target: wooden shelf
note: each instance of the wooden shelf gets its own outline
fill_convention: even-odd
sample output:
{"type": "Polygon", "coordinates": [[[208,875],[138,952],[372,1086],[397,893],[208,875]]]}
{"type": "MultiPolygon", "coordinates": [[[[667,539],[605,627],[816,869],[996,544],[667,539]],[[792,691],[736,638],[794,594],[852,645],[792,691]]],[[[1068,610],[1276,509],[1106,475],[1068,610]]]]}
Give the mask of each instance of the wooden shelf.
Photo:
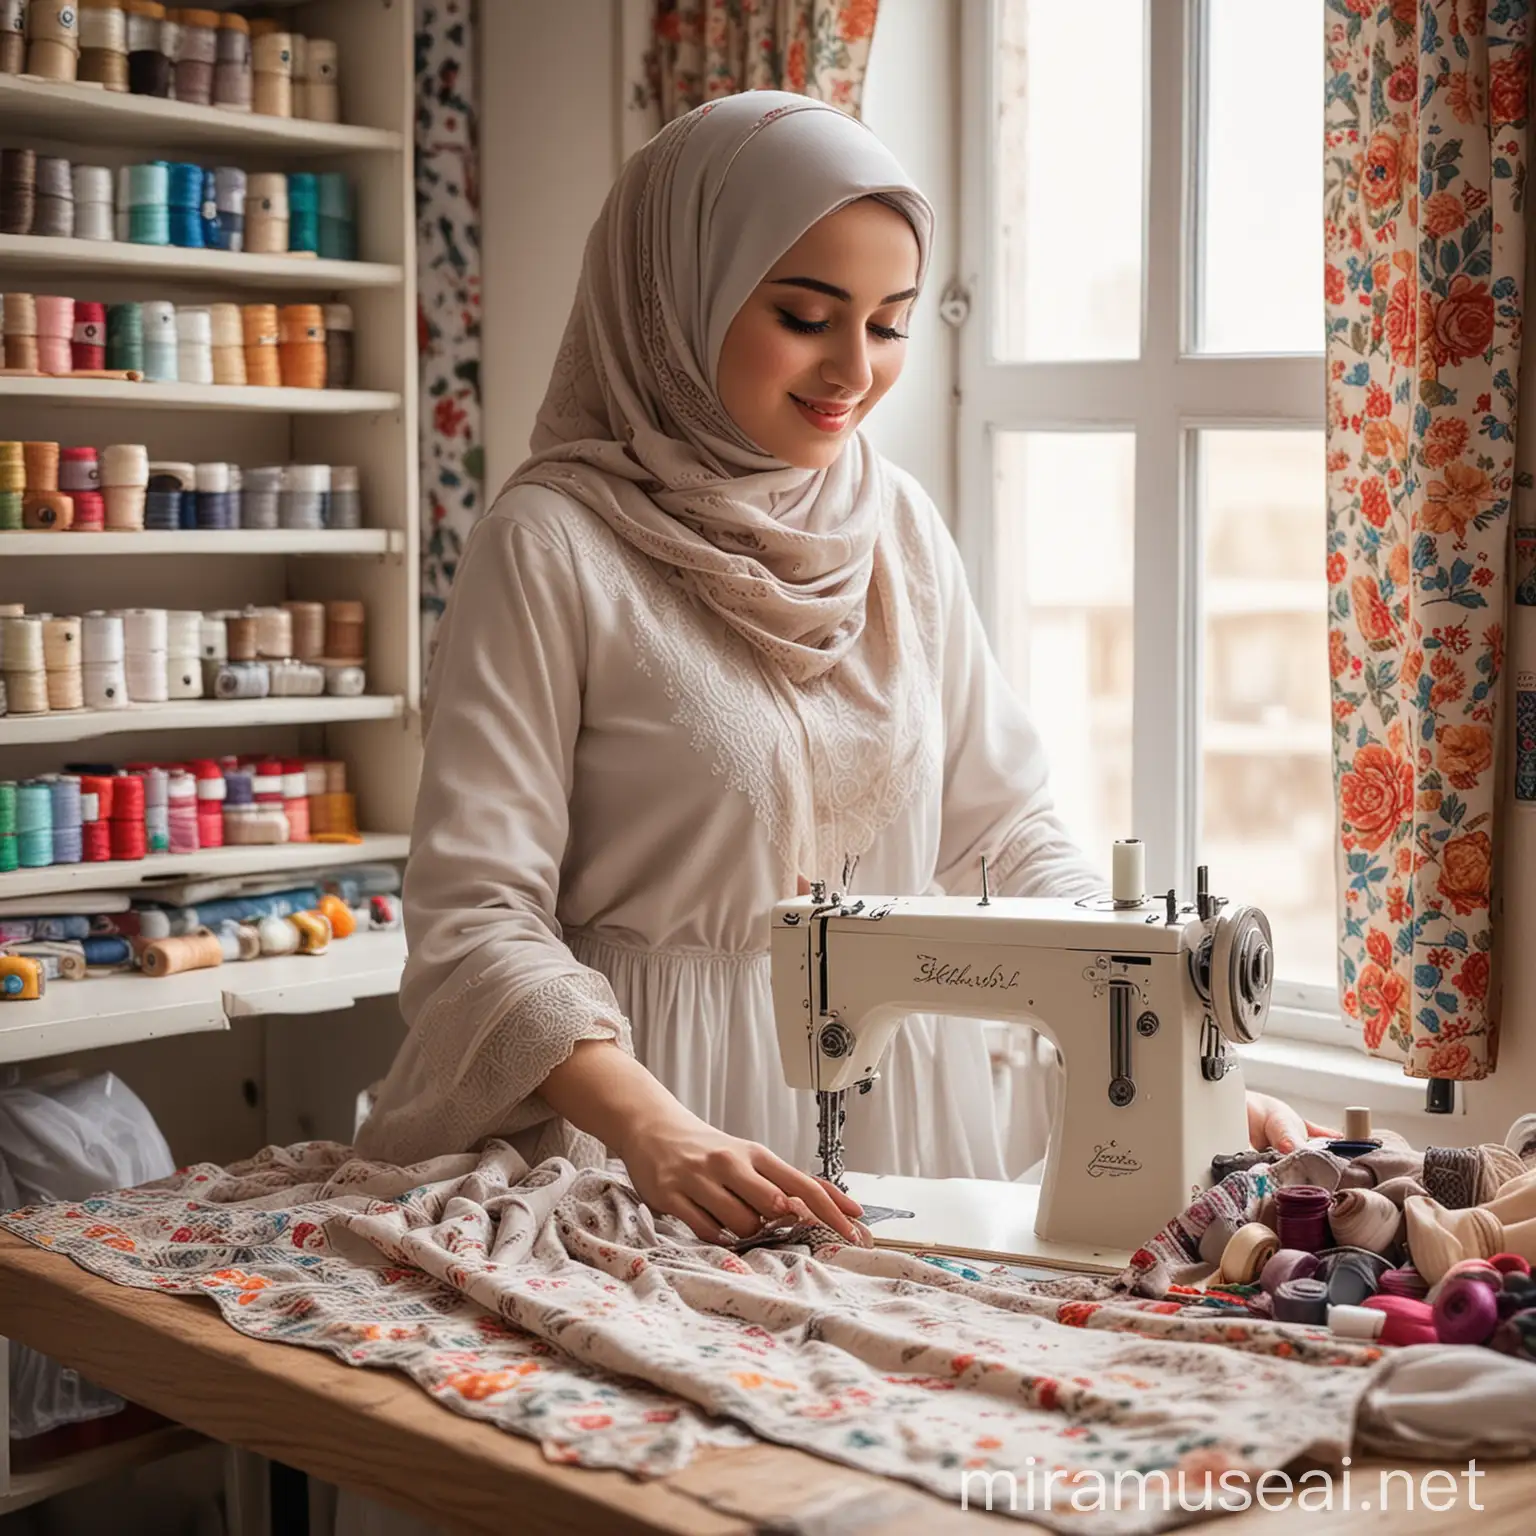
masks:
{"type": "MultiPolygon", "coordinates": [[[[236,875],[289,873],[359,863],[405,859],[409,849],[409,834],[377,833],[365,835],[360,843],[299,843],[207,849],[185,855],[154,855],[141,860],[51,866],[0,873],[0,899],[43,897],[52,892],[135,889],[143,899],[153,899],[154,885],[195,879],[236,875]]],[[[45,901],[37,903],[40,911],[48,909],[45,901]]]]}
{"type": "Polygon", "coordinates": [[[8,1489],[0,1486],[0,1516],[5,1516],[69,1490],[85,1486],[104,1477],[211,1443],[203,1436],[180,1425],[172,1425],[58,1458],[33,1470],[11,1474],[8,1489]]]}
{"type": "Polygon", "coordinates": [[[150,147],[158,153],[175,147],[200,152],[248,149],[282,151],[285,156],[325,156],[358,151],[398,154],[406,147],[403,135],[395,131],[236,112],[143,96],[113,93],[76,83],[62,84],[24,76],[0,76],[0,130],[12,135],[23,132],[76,143],[150,147]]]}
{"type": "Polygon", "coordinates": [[[122,277],[162,277],[180,280],[203,279],[222,285],[261,289],[346,290],[399,287],[403,280],[403,270],[399,265],[315,258],[290,254],[270,255],[143,245],[126,242],[32,236],[0,235],[0,271],[46,272],[55,281],[61,276],[122,277]]]}
{"type": "Polygon", "coordinates": [[[158,704],[140,704],[117,710],[86,710],[0,717],[0,747],[94,740],[104,736],[138,732],[313,724],[397,718],[404,712],[403,697],[387,695],[367,695],[350,698],[326,696],[233,700],[202,699],[158,704]]]}
{"type": "Polygon", "coordinates": [[[138,972],[95,975],[79,982],[53,981],[41,999],[0,1009],[0,1065],[168,1036],[226,1029],[232,1018],[276,1014],[292,1015],[343,1010],[364,998],[396,994],[406,954],[403,931],[357,933],[346,940],[334,940],[325,955],[275,956],[162,978],[147,977],[138,972]]]}
{"type": "Polygon", "coordinates": [[[186,554],[294,556],[317,555],[381,555],[402,553],[404,538],[398,530],[367,529],[347,530],[278,530],[192,530],[128,532],[0,532],[0,556],[57,557],[76,559],[84,555],[169,555],[186,554]]]}
{"type": "Polygon", "coordinates": [[[401,395],[387,391],[323,389],[137,382],[52,376],[48,377],[0,377],[0,400],[35,401],[41,403],[155,409],[210,410],[296,414],[354,414],[391,413],[400,410],[401,395]]]}

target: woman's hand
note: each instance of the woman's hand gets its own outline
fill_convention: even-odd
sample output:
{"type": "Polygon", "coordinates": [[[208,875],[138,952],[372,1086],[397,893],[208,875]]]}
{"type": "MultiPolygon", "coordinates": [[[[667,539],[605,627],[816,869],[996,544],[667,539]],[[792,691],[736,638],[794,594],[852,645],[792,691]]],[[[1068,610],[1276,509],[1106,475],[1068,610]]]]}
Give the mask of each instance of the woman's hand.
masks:
{"type": "Polygon", "coordinates": [[[1318,1126],[1304,1119],[1284,1101],[1271,1096],[1248,1092],[1247,1097],[1248,1126],[1251,1144],[1255,1149],[1264,1150],[1272,1147],[1285,1154],[1294,1151],[1310,1137],[1338,1138],[1342,1134],[1338,1130],[1318,1126]]]}
{"type": "Polygon", "coordinates": [[[858,1203],[832,1185],[796,1169],[759,1144],[724,1134],[680,1107],[657,1120],[636,1124],[616,1153],[621,1156],[637,1191],[652,1210],[678,1216],[704,1241],[729,1244],[757,1233],[766,1223],[811,1220],[838,1232],[849,1241],[866,1247],[870,1241],[867,1231],[853,1222],[863,1212],[858,1203]]]}

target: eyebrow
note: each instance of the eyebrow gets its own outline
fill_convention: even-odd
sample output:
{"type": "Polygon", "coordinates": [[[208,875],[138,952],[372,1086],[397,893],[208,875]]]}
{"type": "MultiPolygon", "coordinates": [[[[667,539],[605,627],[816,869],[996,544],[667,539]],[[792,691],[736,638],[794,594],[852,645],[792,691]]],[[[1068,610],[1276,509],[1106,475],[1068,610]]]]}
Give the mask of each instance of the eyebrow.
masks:
{"type": "MultiPolygon", "coordinates": [[[[776,286],[792,286],[823,294],[845,303],[851,302],[851,294],[846,290],[811,277],[788,277],[769,281],[776,286]]],[[[881,301],[882,306],[904,301],[917,297],[918,290],[914,287],[888,296],[881,301]]]]}

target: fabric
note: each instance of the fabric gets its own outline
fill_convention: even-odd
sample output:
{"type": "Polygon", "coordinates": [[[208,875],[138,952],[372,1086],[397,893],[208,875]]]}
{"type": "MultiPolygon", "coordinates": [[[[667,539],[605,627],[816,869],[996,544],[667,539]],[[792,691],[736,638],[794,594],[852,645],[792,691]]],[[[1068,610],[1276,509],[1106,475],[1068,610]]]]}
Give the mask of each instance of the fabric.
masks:
{"type": "Polygon", "coordinates": [[[1477,1148],[1432,1148],[1425,1149],[1422,1180],[1430,1196],[1441,1205],[1449,1209],[1462,1209],[1477,1204],[1477,1191],[1479,1172],[1477,1148]]]}
{"type": "MultiPolygon", "coordinates": [[[[1484,1206],[1449,1211],[1430,1198],[1412,1197],[1405,1202],[1406,1238],[1414,1267],[1433,1287],[1457,1261],[1469,1258],[1487,1259],[1499,1253],[1516,1250],[1518,1230],[1508,1228],[1484,1206]]],[[[1521,1256],[1536,1260],[1536,1246],[1532,1253],[1521,1256]]]]}
{"type": "Polygon", "coordinates": [[[1366,1249],[1386,1256],[1395,1250],[1402,1217],[1399,1207],[1386,1196],[1374,1190],[1348,1189],[1335,1194],[1328,1215],[1329,1227],[1338,1243],[1366,1249]]]}
{"type": "Polygon", "coordinates": [[[1494,1456],[1526,1459],[1536,1454],[1536,1365],[1473,1346],[1418,1345],[1387,1352],[1361,1402],[1357,1430],[1359,1452],[1429,1456],[1439,1460],[1494,1456]]]}
{"type": "MultiPolygon", "coordinates": [[[[912,482],[892,469],[900,489],[882,534],[892,572],[912,601],[914,647],[903,655],[923,732],[920,751],[873,802],[848,795],[876,737],[825,679],[800,689],[800,722],[787,725],[749,645],[716,615],[692,603],[591,511],[541,486],[514,487],[471,534],[439,643],[428,700],[424,767],[404,896],[409,952],[400,1001],[411,1031],[357,1140],[362,1154],[402,1163],[505,1135],[533,1162],[556,1153],[589,1163],[598,1153],[537,1098],[536,1087],[582,1038],[623,1043],[695,1112],[728,1132],[757,1139],[803,1168],[815,1165],[815,1098],[784,1087],[772,1006],[767,924],[773,903],[794,890],[799,836],[785,786],[806,743],[818,815],[808,873],[840,871],[846,850],[861,852],[857,885],[870,892],[977,891],[983,854],[999,893],[1078,896],[1103,888],[1054,816],[1040,739],[998,670],[967,589],[959,554],[935,510],[912,482]]],[[[915,1015],[896,1036],[877,1088],[848,1105],[847,1165],[865,1172],[1004,1177],[983,1035],[978,1022],[915,1015]]]]}
{"type": "Polygon", "coordinates": [[[786,93],[758,92],[711,104],[669,125],[624,166],[589,236],[576,298],[532,440],[533,453],[508,483],[551,485],[590,508],[625,541],[675,572],[679,586],[737,630],[792,685],[836,671],[852,706],[871,696],[886,703],[897,726],[894,748],[904,750],[897,650],[910,628],[889,573],[881,567],[878,535],[896,486],[860,438],[826,470],[797,469],[763,453],[729,417],[716,392],[717,363],[729,324],[777,259],[820,219],[863,197],[876,196],[902,211],[918,236],[920,287],[932,228],[932,209],[872,133],[836,110],[786,93]]]}
{"type": "Polygon", "coordinates": [[[651,44],[645,59],[645,78],[640,87],[665,123],[706,102],[743,91],[776,88],[824,100],[857,116],[876,22],[878,0],[778,0],[772,5],[741,5],[738,0],[655,0],[651,44]]]}
{"type": "MultiPolygon", "coordinates": [[[[358,1161],[346,1147],[313,1143],[267,1151],[230,1169],[196,1166],[156,1185],[0,1217],[7,1228],[120,1284],[212,1299],[232,1326],[253,1337],[324,1349],[349,1364],[399,1369],[451,1409],[536,1439],[554,1460],[658,1476],[685,1465],[701,1444],[743,1444],[744,1432],[955,1497],[964,1470],[1025,1470],[1030,1458],[1086,1479],[1118,1469],[1259,1472],[1303,1453],[1334,1461],[1350,1446],[1355,1409],[1382,1351],[1313,1330],[1130,1297],[1117,1281],[1071,1278],[1040,1284],[836,1244],[735,1253],[699,1242],[679,1222],[654,1218],[617,1174],[556,1160],[531,1168],[505,1143],[407,1170],[358,1161]]],[[[1191,1519],[1193,1510],[1147,1511],[1030,1513],[1056,1530],[1152,1532],[1191,1519]]]]}
{"type": "Polygon", "coordinates": [[[466,536],[483,509],[483,447],[480,387],[481,306],[476,45],[478,0],[416,0],[416,101],[415,164],[421,508],[421,591],[423,667],[429,655],[466,536]]]}
{"type": "Polygon", "coordinates": [[[1483,1079],[1498,1063],[1497,954],[1491,904],[1498,877],[1495,788],[1499,770],[1512,472],[1523,293],[1529,56],[1526,7],[1438,0],[1328,8],[1325,151],[1330,643],[1337,790],[1341,999],[1373,1054],[1401,1061],[1411,1077],[1483,1079]]]}

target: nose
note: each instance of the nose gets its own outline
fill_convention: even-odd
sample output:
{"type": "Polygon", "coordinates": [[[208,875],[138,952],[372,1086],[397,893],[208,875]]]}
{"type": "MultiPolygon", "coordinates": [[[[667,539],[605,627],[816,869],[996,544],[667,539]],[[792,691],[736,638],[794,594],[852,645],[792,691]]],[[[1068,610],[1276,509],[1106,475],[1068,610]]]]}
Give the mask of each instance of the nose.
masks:
{"type": "Polygon", "coordinates": [[[847,329],[823,361],[822,370],[823,377],[830,386],[854,396],[861,396],[869,391],[872,383],[872,371],[867,333],[860,327],[847,329]]]}

